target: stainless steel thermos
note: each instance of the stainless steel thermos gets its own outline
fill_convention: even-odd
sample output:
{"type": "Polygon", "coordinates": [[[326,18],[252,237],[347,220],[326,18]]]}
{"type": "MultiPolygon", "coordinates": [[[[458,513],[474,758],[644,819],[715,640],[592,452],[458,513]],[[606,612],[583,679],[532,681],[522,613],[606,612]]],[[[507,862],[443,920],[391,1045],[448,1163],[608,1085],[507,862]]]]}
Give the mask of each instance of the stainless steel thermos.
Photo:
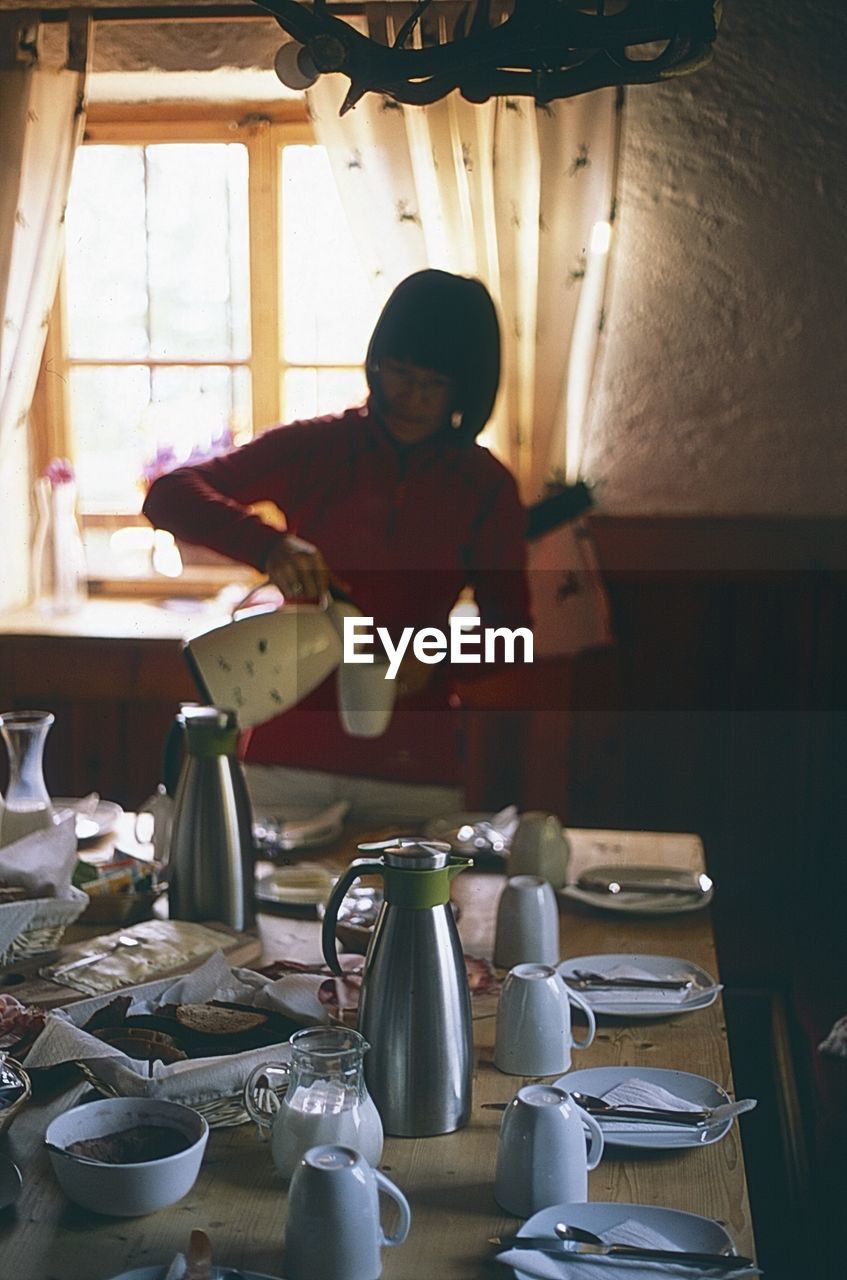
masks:
{"type": "Polygon", "coordinates": [[[238,726],[234,712],[213,706],[182,704],[176,723],[184,732],[186,752],[177,784],[167,867],[170,918],[192,921],[213,920],[242,931],[253,922],[253,871],[254,854],[251,807],[241,766],[236,756],[238,726]]]}
{"type": "Polygon", "coordinates": [[[388,846],[380,858],[355,860],[336,884],[328,902],[323,925],[323,953],[331,970],[340,974],[335,935],[338,908],[352,882],[361,876],[377,874],[384,879],[384,900],[367,953],[359,1009],[359,1029],[371,1046],[365,1062],[365,1079],[388,1134],[402,1136],[431,1136],[456,1130],[466,1123],[470,1114],[474,1063],[470,998],[466,966],[449,898],[451,878],[471,865],[470,860],[452,857],[449,845],[433,841],[403,840],[388,846]]]}

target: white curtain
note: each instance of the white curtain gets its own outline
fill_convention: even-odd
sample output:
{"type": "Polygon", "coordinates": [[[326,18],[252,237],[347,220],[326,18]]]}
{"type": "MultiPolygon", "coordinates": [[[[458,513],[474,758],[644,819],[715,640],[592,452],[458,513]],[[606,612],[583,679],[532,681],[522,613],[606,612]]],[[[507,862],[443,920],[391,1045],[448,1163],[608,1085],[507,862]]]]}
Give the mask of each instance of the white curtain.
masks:
{"type": "MultiPolygon", "coordinates": [[[[577,480],[581,430],[601,324],[607,255],[598,245],[595,227],[612,219],[619,132],[619,104],[616,90],[603,90],[537,108],[528,98],[496,98],[483,105],[469,104],[456,92],[429,107],[405,106],[369,92],[343,118],[337,113],[349,83],[342,75],[323,75],[307,95],[318,141],[327,146],[344,206],[374,284],[383,296],[410,272],[429,266],[480,277],[499,305],[504,341],[503,379],[493,421],[481,439],[512,468],[526,502],[538,500],[548,480],[577,480]]],[[[375,6],[390,23],[392,6],[375,6]]]]}
{"type": "Polygon", "coordinates": [[[6,457],[17,432],[25,429],[41,357],[60,264],[63,221],[75,149],[81,139],[84,122],[84,94],[89,24],[88,16],[80,11],[70,16],[67,55],[65,66],[45,66],[39,54],[39,28],[32,14],[0,13],[0,247],[0,297],[3,319],[0,335],[0,462],[6,457]]]}

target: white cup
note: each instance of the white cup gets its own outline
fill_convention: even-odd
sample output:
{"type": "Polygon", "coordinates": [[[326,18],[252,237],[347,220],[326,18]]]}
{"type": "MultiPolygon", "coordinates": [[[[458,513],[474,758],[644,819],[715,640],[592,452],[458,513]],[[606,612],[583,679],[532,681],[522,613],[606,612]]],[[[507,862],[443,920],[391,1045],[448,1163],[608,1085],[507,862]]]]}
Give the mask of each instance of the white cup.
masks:
{"type": "Polygon", "coordinates": [[[409,1204],[402,1192],[380,1172],[372,1168],[361,1154],[348,1147],[335,1145],[323,1145],[311,1148],[304,1154],[293,1174],[289,1192],[283,1268],[288,1280],[376,1280],[382,1273],[381,1247],[401,1244],[407,1237],[411,1222],[409,1204]],[[380,1190],[395,1201],[399,1211],[399,1223],[395,1234],[386,1236],[381,1225],[379,1199],[380,1190]]]}
{"type": "Polygon", "coordinates": [[[495,933],[494,964],[500,968],[509,969],[519,964],[531,962],[554,965],[560,960],[558,905],[554,890],[547,880],[538,876],[521,875],[509,878],[498,901],[495,933]]]}
{"type": "MultiPolygon", "coordinates": [[[[339,716],[345,732],[355,737],[379,737],[385,732],[392,718],[397,691],[396,680],[387,679],[389,664],[386,658],[376,659],[371,663],[340,662],[336,676],[339,716]]],[[[362,618],[361,612],[351,601],[333,600],[327,611],[343,645],[345,619],[362,618]]]]}
{"type": "Polygon", "coordinates": [[[499,1133],[494,1195],[499,1205],[509,1214],[525,1218],[553,1204],[583,1202],[588,1198],[588,1172],[598,1165],[603,1153],[604,1139],[597,1121],[579,1108],[564,1089],[554,1086],[535,1084],[521,1088],[504,1113],[499,1133]],[[585,1140],[586,1130],[589,1137],[588,1151],[585,1140]]]}
{"type": "Polygon", "coordinates": [[[538,964],[521,964],[512,969],[503,983],[498,1002],[494,1059],[495,1067],[507,1074],[530,1076],[560,1075],[570,1069],[572,1048],[585,1049],[592,1043],[595,1032],[595,1018],[590,1006],[577,992],[569,988],[553,966],[538,964]],[[585,1039],[575,1040],[571,1026],[571,1003],[578,1005],[587,1015],[588,1027],[585,1039]]]}
{"type": "Polygon", "coordinates": [[[396,699],[396,680],[387,678],[389,666],[387,661],[376,660],[372,663],[364,664],[342,662],[337,669],[337,688],[339,715],[344,731],[352,736],[369,738],[381,736],[390,724],[396,699]]]}
{"type": "Polygon", "coordinates": [[[522,814],[510,845],[507,862],[507,871],[510,876],[523,874],[540,876],[545,879],[557,890],[563,888],[567,880],[567,873],[570,857],[570,844],[559,820],[554,814],[536,811],[529,811],[522,814]]]}

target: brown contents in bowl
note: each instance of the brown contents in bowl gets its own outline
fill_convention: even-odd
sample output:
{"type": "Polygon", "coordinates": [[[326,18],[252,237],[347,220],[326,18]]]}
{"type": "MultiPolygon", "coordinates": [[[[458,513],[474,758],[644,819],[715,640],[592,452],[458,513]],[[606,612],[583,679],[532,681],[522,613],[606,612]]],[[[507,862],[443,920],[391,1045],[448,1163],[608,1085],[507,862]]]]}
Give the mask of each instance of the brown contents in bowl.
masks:
{"type": "Polygon", "coordinates": [[[76,1140],[65,1148],[68,1154],[108,1164],[133,1164],[161,1159],[185,1150],[193,1144],[193,1140],[178,1129],[159,1125],[137,1126],[97,1138],[76,1140]]]}

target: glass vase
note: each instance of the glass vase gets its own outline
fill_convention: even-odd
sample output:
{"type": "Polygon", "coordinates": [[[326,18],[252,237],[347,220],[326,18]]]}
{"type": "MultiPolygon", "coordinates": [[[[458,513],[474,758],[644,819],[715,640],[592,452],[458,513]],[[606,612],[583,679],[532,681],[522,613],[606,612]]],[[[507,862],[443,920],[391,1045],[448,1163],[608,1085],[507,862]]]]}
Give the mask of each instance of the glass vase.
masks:
{"type": "Polygon", "coordinates": [[[76,485],[72,480],[55,483],[43,476],[34,485],[37,519],[33,550],[33,584],[36,602],[45,613],[70,613],[81,607],[87,597],[87,587],[83,544],[76,516],[76,485]]]}
{"type": "Polygon", "coordinates": [[[51,712],[23,710],[0,713],[0,730],[8,751],[9,773],[6,794],[0,817],[0,845],[9,845],[34,831],[50,827],[53,820],[53,809],[43,776],[43,754],[46,738],[55,717],[51,712]]]}

